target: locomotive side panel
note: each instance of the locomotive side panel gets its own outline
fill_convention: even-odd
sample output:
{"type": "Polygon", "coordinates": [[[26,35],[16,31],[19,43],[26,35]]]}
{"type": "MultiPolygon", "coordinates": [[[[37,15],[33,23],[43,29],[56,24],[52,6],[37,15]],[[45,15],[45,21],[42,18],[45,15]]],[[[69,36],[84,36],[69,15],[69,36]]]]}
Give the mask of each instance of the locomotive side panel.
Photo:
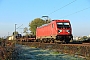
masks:
{"type": "Polygon", "coordinates": [[[50,27],[51,29],[51,24],[48,25],[44,26],[43,26],[36,29],[36,38],[39,39],[46,38],[51,35],[51,31],[50,27]]]}
{"type": "Polygon", "coordinates": [[[43,38],[56,38],[57,32],[56,23],[57,22],[53,21],[52,22],[45,26],[44,26],[37,28],[36,33],[36,38],[42,39],[43,38]]]}

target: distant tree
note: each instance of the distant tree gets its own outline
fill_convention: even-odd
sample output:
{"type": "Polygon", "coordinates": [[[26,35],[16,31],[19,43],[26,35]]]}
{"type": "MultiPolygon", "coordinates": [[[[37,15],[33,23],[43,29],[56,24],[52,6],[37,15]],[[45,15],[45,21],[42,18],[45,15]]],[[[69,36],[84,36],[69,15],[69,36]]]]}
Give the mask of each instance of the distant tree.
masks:
{"type": "Polygon", "coordinates": [[[32,21],[31,22],[30,24],[29,22],[29,26],[30,28],[29,29],[33,35],[36,35],[36,28],[46,23],[45,20],[38,18],[37,18],[32,21]]]}
{"type": "Polygon", "coordinates": [[[28,28],[26,27],[25,26],[23,34],[24,32],[26,37],[27,35],[28,37],[28,28]]]}
{"type": "Polygon", "coordinates": [[[80,40],[84,41],[85,40],[89,39],[88,38],[87,36],[83,36],[83,38],[82,36],[80,40]]]}
{"type": "Polygon", "coordinates": [[[85,40],[89,37],[86,36],[81,37],[84,39],[82,40],[85,40]]]}

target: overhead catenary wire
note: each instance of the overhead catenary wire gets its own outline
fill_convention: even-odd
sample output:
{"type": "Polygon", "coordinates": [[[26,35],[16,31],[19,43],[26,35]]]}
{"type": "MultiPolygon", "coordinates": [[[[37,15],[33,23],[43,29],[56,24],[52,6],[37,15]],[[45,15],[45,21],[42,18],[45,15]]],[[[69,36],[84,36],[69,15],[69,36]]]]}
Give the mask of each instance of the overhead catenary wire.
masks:
{"type": "Polygon", "coordinates": [[[21,25],[17,28],[16,29],[20,28],[23,24],[21,25]]]}
{"type": "Polygon", "coordinates": [[[72,15],[83,11],[89,9],[90,9],[90,7],[85,8],[83,9],[70,14],[62,17],[60,18],[64,18],[72,15]]]}
{"type": "Polygon", "coordinates": [[[73,1],[69,3],[58,9],[48,14],[49,15],[50,15],[63,8],[64,8],[69,5],[75,2],[77,0],[73,0],[73,1]]]}

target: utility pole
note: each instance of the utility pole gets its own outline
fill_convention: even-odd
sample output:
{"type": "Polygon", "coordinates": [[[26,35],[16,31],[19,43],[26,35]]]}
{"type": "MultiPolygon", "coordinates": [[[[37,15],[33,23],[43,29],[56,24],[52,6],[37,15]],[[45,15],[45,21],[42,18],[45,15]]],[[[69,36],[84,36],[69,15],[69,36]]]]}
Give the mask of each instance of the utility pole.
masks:
{"type": "Polygon", "coordinates": [[[8,35],[9,37],[9,33],[8,31],[8,35]]]}
{"type": "Polygon", "coordinates": [[[16,27],[17,23],[16,25],[15,23],[15,30],[14,34],[15,36],[17,31],[16,30],[20,28],[23,24],[18,27],[16,27]]]}
{"type": "Polygon", "coordinates": [[[16,25],[18,24],[15,24],[15,36],[16,34],[16,25]]]}

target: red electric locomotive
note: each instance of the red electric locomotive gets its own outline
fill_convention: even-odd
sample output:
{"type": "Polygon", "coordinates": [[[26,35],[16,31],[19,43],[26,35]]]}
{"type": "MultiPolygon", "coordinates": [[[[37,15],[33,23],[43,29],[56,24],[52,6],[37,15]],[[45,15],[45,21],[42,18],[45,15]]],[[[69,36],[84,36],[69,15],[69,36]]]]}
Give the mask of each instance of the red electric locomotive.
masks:
{"type": "Polygon", "coordinates": [[[72,38],[73,40],[72,31],[71,25],[69,20],[52,20],[50,23],[42,25],[43,26],[37,27],[36,32],[36,37],[37,41],[40,40],[42,42],[54,42],[52,43],[56,42],[60,42],[69,43],[72,38]]]}

